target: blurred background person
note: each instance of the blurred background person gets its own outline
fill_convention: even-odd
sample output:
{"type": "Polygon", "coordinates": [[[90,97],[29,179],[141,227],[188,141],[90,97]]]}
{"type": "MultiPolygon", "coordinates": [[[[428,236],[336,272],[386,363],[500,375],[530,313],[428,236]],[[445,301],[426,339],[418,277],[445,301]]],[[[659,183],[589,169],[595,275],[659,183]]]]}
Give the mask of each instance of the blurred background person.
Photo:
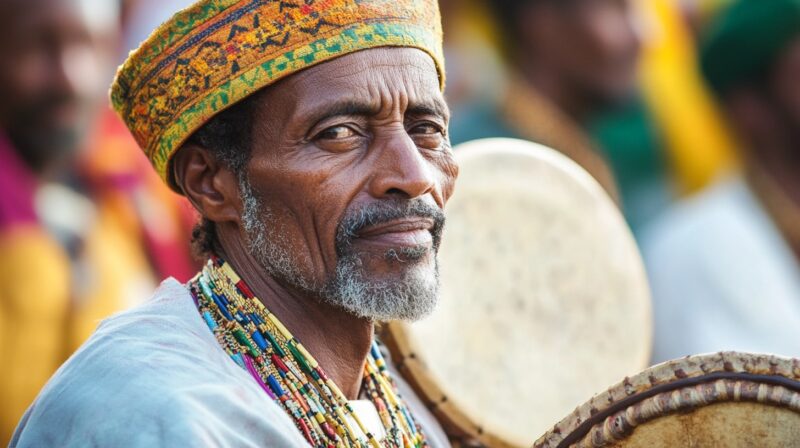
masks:
{"type": "MultiPolygon", "coordinates": [[[[639,202],[629,211],[641,211],[640,215],[629,219],[637,230],[664,209],[674,197],[687,195],[701,190],[729,171],[735,162],[735,142],[700,72],[698,61],[696,35],[719,7],[729,0],[653,0],[639,3],[645,44],[639,69],[639,81],[642,99],[645,104],[663,149],[671,195],[670,201],[656,205],[639,202]]],[[[612,158],[618,153],[623,164],[627,153],[636,151],[621,138],[605,141],[612,158]]],[[[641,188],[647,182],[632,182],[631,187],[641,188]]]]}
{"type": "Polygon", "coordinates": [[[633,22],[631,1],[623,0],[494,0],[487,5],[497,20],[498,39],[505,52],[508,72],[499,95],[491,102],[484,101],[454,112],[451,127],[451,137],[455,143],[484,137],[509,136],[535,141],[559,150],[583,166],[616,198],[617,194],[616,182],[604,156],[588,134],[586,126],[598,112],[628,100],[634,94],[640,41],[633,22]]]}
{"type": "Polygon", "coordinates": [[[742,171],[674,208],[647,232],[643,240],[643,249],[654,293],[656,326],[654,360],[658,361],[694,353],[733,350],[774,353],[790,356],[800,356],[800,0],[737,0],[710,23],[703,39],[701,62],[703,73],[713,89],[738,140],[742,171]]]}
{"type": "Polygon", "coordinates": [[[447,70],[446,99],[451,110],[460,111],[477,102],[489,102],[502,93],[503,65],[497,46],[495,26],[484,5],[480,0],[438,0],[443,20],[444,46],[447,70]]]}
{"type": "Polygon", "coordinates": [[[186,280],[193,270],[185,237],[184,213],[158,182],[152,183],[141,173],[151,173],[137,148],[130,149],[131,136],[109,111],[107,93],[118,57],[119,3],[109,0],[3,0],[0,4],[0,183],[4,191],[0,198],[0,334],[0,443],[5,444],[22,414],[55,369],[78,347],[103,317],[139,302],[162,276],[173,275],[186,280]]]}
{"type": "Polygon", "coordinates": [[[452,7],[443,7],[448,73],[447,98],[454,112],[450,135],[455,143],[483,137],[508,136],[523,138],[555,147],[585,166],[612,193],[618,189],[621,207],[635,234],[679,197],[702,189],[733,164],[733,143],[701,78],[696,61],[693,27],[702,25],[725,0],[653,0],[645,2],[622,0],[465,0],[452,7]]]}

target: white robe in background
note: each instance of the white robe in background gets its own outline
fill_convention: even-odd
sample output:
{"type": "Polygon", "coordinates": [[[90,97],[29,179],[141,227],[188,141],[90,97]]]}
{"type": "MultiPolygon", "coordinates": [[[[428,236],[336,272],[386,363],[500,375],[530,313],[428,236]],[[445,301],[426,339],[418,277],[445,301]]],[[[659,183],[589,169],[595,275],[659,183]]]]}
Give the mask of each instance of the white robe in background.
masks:
{"type": "Polygon", "coordinates": [[[734,178],[724,182],[678,205],[644,234],[641,245],[653,292],[655,325],[655,341],[653,361],[658,362],[691,354],[735,350],[800,357],[800,263],[753,193],[741,178],[734,178]]]}
{"type": "MultiPolygon", "coordinates": [[[[199,314],[187,289],[171,278],[162,284],[151,301],[140,307],[121,313],[102,322],[94,334],[54,375],[21,420],[11,442],[11,447],[237,447],[305,447],[307,443],[283,409],[267,396],[254,379],[225,353],[199,314]]],[[[383,432],[377,412],[370,401],[355,401],[354,405],[362,420],[376,435],[383,432]]],[[[446,439],[437,432],[429,431],[433,446],[448,446],[446,439]]],[[[410,397],[404,382],[396,378],[404,397],[418,405],[417,397],[410,397]]],[[[421,422],[432,417],[428,413],[417,416],[421,422]]]]}

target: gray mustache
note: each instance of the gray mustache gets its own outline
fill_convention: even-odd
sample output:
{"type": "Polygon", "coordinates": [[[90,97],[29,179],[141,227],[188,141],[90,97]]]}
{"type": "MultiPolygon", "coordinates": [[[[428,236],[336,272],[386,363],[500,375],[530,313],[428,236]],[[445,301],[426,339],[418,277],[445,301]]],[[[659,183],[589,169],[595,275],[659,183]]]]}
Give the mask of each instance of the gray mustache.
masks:
{"type": "Polygon", "coordinates": [[[433,226],[430,231],[432,235],[434,249],[438,249],[445,220],[445,216],[442,210],[425,202],[421,198],[411,200],[396,200],[376,202],[356,210],[348,212],[341,221],[338,227],[336,236],[337,250],[348,247],[362,230],[369,227],[405,218],[425,218],[433,221],[433,226]]]}

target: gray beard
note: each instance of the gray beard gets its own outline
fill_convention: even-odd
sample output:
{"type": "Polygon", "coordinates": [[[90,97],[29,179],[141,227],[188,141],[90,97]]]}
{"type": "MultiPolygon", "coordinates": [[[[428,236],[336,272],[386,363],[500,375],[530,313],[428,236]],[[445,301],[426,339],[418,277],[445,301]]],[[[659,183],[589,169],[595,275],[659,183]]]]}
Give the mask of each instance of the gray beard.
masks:
{"type": "MultiPolygon", "coordinates": [[[[322,283],[315,282],[303,274],[302,265],[310,266],[310,260],[289,252],[286,239],[269,208],[264,206],[255,194],[246,178],[239,178],[239,184],[243,205],[242,221],[247,240],[248,251],[269,275],[286,284],[323,302],[340,308],[356,316],[374,321],[404,320],[416,321],[430,314],[438,303],[439,281],[438,262],[435,257],[433,267],[421,262],[431,249],[424,247],[414,248],[390,249],[383,255],[389,263],[409,264],[400,280],[390,281],[372,279],[363,268],[365,255],[352,250],[350,240],[354,237],[348,229],[337,233],[336,250],[339,257],[333,275],[322,283]]],[[[434,256],[438,246],[438,234],[434,240],[434,256]]],[[[370,220],[362,215],[358,218],[370,220]]]]}

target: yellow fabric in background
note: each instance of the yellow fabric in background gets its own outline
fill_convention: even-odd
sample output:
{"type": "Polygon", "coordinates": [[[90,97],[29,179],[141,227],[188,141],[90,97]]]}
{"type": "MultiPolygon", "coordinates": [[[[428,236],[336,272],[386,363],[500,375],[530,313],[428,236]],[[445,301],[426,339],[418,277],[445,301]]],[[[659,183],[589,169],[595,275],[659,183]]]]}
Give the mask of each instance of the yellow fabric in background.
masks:
{"type": "Polygon", "coordinates": [[[722,173],[735,165],[735,142],[718,109],[699,72],[695,46],[689,29],[675,0],[644,0],[639,3],[643,11],[644,44],[640,72],[643,96],[664,138],[677,183],[682,193],[690,193],[702,189],[722,173]]]}
{"type": "Polygon", "coordinates": [[[0,379],[0,444],[6,446],[18,421],[41,388],[65,358],[68,352],[65,336],[70,299],[70,284],[69,261],[61,246],[37,226],[20,226],[3,233],[0,237],[0,312],[0,379]]]}
{"type": "Polygon", "coordinates": [[[94,331],[99,322],[112,314],[129,308],[145,300],[156,285],[140,242],[140,230],[120,198],[98,204],[97,215],[81,253],[80,267],[73,266],[63,248],[42,229],[34,225],[12,229],[0,235],[0,360],[0,447],[7,444],[19,420],[52,374],[94,331]]]}
{"type": "Polygon", "coordinates": [[[81,283],[72,288],[76,291],[69,321],[69,327],[65,337],[69,354],[75,351],[95,330],[99,322],[112,314],[140,304],[147,299],[157,285],[142,247],[139,228],[126,204],[120,202],[123,198],[108,198],[98,204],[96,221],[84,247],[83,260],[87,267],[87,278],[75,279],[81,283]]]}

